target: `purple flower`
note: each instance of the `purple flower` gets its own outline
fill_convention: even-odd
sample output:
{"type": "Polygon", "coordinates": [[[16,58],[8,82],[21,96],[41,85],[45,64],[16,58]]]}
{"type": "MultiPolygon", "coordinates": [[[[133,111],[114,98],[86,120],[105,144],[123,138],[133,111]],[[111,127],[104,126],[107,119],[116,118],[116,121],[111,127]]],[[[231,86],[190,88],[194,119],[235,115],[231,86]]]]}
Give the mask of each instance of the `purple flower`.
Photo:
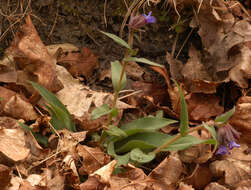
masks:
{"type": "Polygon", "coordinates": [[[144,14],[140,15],[139,14],[133,15],[132,14],[130,18],[129,25],[128,23],[129,28],[136,29],[138,29],[144,26],[149,23],[154,23],[156,22],[156,18],[153,16],[151,16],[151,13],[153,12],[149,12],[148,15],[144,14]]]}
{"type": "Polygon", "coordinates": [[[232,141],[228,144],[228,148],[231,150],[234,148],[239,148],[240,146],[240,145],[233,141],[232,141]]]}
{"type": "Polygon", "coordinates": [[[241,146],[235,142],[240,138],[240,133],[233,128],[228,122],[225,126],[219,128],[217,133],[218,137],[218,140],[220,144],[219,148],[216,153],[217,154],[225,155],[226,153],[230,154],[229,150],[232,150],[234,148],[238,148],[241,146]]]}
{"type": "Polygon", "coordinates": [[[148,15],[143,14],[144,18],[145,18],[147,23],[156,23],[156,18],[153,16],[151,16],[152,12],[151,10],[148,14],[148,15]]]}
{"type": "Polygon", "coordinates": [[[222,145],[220,145],[216,153],[216,154],[225,155],[226,153],[230,154],[230,153],[227,147],[226,147],[222,145]]]}

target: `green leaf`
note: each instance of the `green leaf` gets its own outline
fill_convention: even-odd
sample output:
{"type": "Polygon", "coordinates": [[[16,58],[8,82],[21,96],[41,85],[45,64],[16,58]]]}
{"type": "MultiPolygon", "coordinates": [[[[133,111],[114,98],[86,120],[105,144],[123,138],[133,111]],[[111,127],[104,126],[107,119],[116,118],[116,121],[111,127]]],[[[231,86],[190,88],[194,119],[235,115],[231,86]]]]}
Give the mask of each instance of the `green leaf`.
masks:
{"type": "Polygon", "coordinates": [[[153,152],[148,153],[150,154],[145,154],[143,151],[138,148],[133,149],[130,153],[130,159],[135,162],[143,164],[143,163],[147,163],[151,161],[155,158],[155,153],[153,152]]]}
{"type": "Polygon", "coordinates": [[[185,136],[187,131],[189,127],[189,122],[188,117],[187,106],[182,90],[177,82],[175,81],[176,84],[179,90],[180,100],[181,107],[180,120],[180,132],[182,136],[185,136]]]}
{"type": "Polygon", "coordinates": [[[92,111],[91,116],[91,120],[93,120],[97,119],[102,116],[109,114],[112,110],[111,111],[110,107],[106,104],[101,105],[103,106],[97,107],[92,111]]]}
{"type": "Polygon", "coordinates": [[[108,32],[99,31],[115,41],[117,43],[122,46],[126,47],[127,49],[131,49],[131,48],[128,43],[119,37],[111,33],[106,33],[108,32]]]}
{"type": "Polygon", "coordinates": [[[221,126],[226,124],[231,117],[234,113],[235,111],[235,107],[232,108],[232,109],[225,113],[219,116],[215,119],[215,122],[216,124],[221,126]]]}
{"type": "Polygon", "coordinates": [[[120,81],[120,76],[122,71],[122,67],[119,61],[113,61],[115,62],[111,62],[112,79],[112,81],[114,89],[119,91],[123,89],[126,85],[126,74],[124,73],[119,89],[118,90],[119,79],[120,81]]]}
{"type": "Polygon", "coordinates": [[[52,117],[51,122],[52,125],[57,129],[61,129],[66,128],[72,131],[76,131],[75,125],[71,118],[71,116],[69,112],[66,108],[54,94],[49,91],[45,88],[41,86],[34,82],[30,81],[30,82],[32,85],[40,94],[46,101],[46,102],[50,105],[46,107],[49,108],[49,111],[52,117]],[[55,123],[56,127],[54,125],[55,123]]]}
{"type": "Polygon", "coordinates": [[[151,131],[155,131],[159,129],[169,125],[177,122],[177,121],[170,119],[155,117],[144,117],[146,118],[141,118],[133,121],[121,127],[121,129],[125,131],[128,136],[129,136],[136,133],[140,132],[151,131]]]}
{"type": "Polygon", "coordinates": [[[111,136],[115,136],[120,138],[124,138],[128,136],[127,135],[123,130],[122,131],[119,127],[111,125],[109,126],[109,130],[105,130],[107,131],[105,132],[111,136]]]}
{"type": "Polygon", "coordinates": [[[115,158],[117,162],[116,167],[120,166],[121,165],[127,165],[129,162],[130,153],[128,153],[124,155],[117,155],[115,152],[114,147],[114,143],[112,142],[108,144],[107,153],[111,156],[115,158]]]}
{"type": "Polygon", "coordinates": [[[173,137],[169,135],[163,133],[157,132],[141,132],[143,133],[139,133],[135,134],[123,139],[116,142],[115,143],[115,149],[117,153],[123,153],[128,152],[135,148],[139,148],[142,150],[149,151],[160,146],[166,142],[172,139],[173,137]]]}
{"type": "Polygon", "coordinates": [[[208,144],[212,144],[212,141],[210,140],[203,140],[196,137],[189,135],[185,135],[187,136],[182,137],[173,143],[168,146],[168,147],[162,150],[163,151],[167,151],[182,150],[186,149],[194,145],[200,144],[203,143],[208,144]]]}
{"type": "Polygon", "coordinates": [[[124,61],[129,62],[138,62],[147,64],[152,66],[156,66],[164,68],[164,66],[157,63],[151,61],[145,58],[130,57],[126,57],[125,59],[124,57],[124,61]]]}
{"type": "Polygon", "coordinates": [[[211,143],[215,145],[214,148],[215,151],[218,145],[217,136],[217,134],[215,130],[214,126],[210,126],[203,122],[202,124],[204,128],[206,128],[210,133],[213,138],[214,142],[215,143],[211,143]]]}

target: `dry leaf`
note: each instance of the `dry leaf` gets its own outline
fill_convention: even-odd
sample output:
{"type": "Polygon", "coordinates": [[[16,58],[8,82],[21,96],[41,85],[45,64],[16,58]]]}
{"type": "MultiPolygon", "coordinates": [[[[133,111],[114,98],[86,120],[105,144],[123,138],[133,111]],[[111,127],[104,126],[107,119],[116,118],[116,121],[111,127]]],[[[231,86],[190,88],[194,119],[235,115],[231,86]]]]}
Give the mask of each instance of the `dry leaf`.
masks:
{"type": "Polygon", "coordinates": [[[0,183],[1,181],[0,185],[0,189],[4,190],[6,186],[7,187],[10,183],[11,178],[10,171],[10,170],[7,166],[0,164],[0,183]]]}
{"type": "Polygon", "coordinates": [[[82,48],[81,53],[75,52],[69,52],[58,57],[57,61],[58,63],[59,64],[65,67],[72,75],[76,77],[81,75],[85,77],[85,78],[87,81],[93,72],[93,70],[99,66],[98,59],[92,52],[89,48],[82,48]]]}
{"type": "Polygon", "coordinates": [[[197,165],[191,175],[184,180],[187,184],[191,185],[196,189],[202,189],[206,187],[206,185],[207,185],[211,182],[212,178],[212,174],[209,169],[207,165],[205,166],[201,165],[197,165]]]}
{"type": "Polygon", "coordinates": [[[240,132],[241,132],[241,140],[250,144],[251,144],[251,128],[250,124],[251,120],[251,97],[249,96],[244,96],[240,98],[239,99],[236,106],[234,115],[231,117],[230,124],[235,127],[236,130],[240,132]]]}
{"type": "Polygon", "coordinates": [[[11,160],[15,162],[24,160],[28,156],[30,151],[25,145],[25,136],[24,132],[21,128],[17,129],[1,129],[0,127],[0,152],[6,157],[11,160]]]}
{"type": "Polygon", "coordinates": [[[186,96],[185,99],[187,103],[187,106],[190,120],[204,121],[208,120],[213,117],[217,116],[223,113],[224,109],[223,107],[219,105],[220,100],[214,95],[198,93],[198,94],[193,93],[186,96]]]}
{"type": "Polygon", "coordinates": [[[193,187],[182,182],[179,184],[179,186],[178,190],[194,190],[194,188],[193,187]]]}
{"type": "Polygon", "coordinates": [[[87,174],[91,174],[106,164],[110,161],[110,158],[105,153],[101,151],[101,149],[97,147],[95,148],[90,147],[83,145],[78,145],[77,150],[79,156],[83,158],[82,165],[80,169],[80,174],[83,175],[87,173],[87,174]]]}
{"type": "Polygon", "coordinates": [[[14,61],[18,63],[17,66],[18,70],[21,70],[18,75],[18,83],[25,85],[28,91],[32,90],[31,89],[29,84],[27,84],[27,79],[35,81],[49,90],[53,92],[60,90],[63,86],[58,80],[56,74],[56,67],[55,69],[56,60],[48,53],[47,49],[42,42],[31,20],[30,16],[27,16],[26,20],[26,24],[23,25],[18,33],[16,34],[11,46],[7,51],[8,56],[14,57],[14,61]]]}
{"type": "Polygon", "coordinates": [[[211,183],[208,185],[207,186],[205,189],[206,190],[229,190],[229,189],[215,182],[213,183],[211,183]]]}
{"type": "Polygon", "coordinates": [[[90,176],[94,176],[103,184],[109,184],[111,177],[111,176],[113,172],[117,162],[115,161],[117,160],[114,160],[112,161],[106,165],[101,168],[97,170],[92,174],[90,174],[90,176]]]}
{"type": "Polygon", "coordinates": [[[27,121],[31,120],[35,120],[38,116],[33,107],[28,101],[25,97],[22,96],[11,90],[7,89],[3,87],[0,87],[0,95],[2,99],[0,103],[0,114],[2,111],[2,115],[4,114],[19,119],[23,119],[27,121]]]}
{"type": "Polygon", "coordinates": [[[148,179],[149,181],[153,181],[154,182],[148,182],[153,184],[152,185],[164,190],[165,189],[175,189],[175,185],[178,181],[180,177],[183,170],[182,163],[178,158],[173,156],[170,156],[164,160],[149,174],[148,179]]]}
{"type": "MultiPolygon", "coordinates": [[[[217,160],[210,164],[210,169],[212,173],[213,173],[215,177],[219,177],[225,184],[233,188],[233,187],[237,187],[240,182],[244,180],[250,179],[251,175],[250,160],[248,161],[243,161],[235,159],[230,159],[226,160],[217,160]]],[[[231,154],[229,157],[231,158],[231,154]]]]}
{"type": "Polygon", "coordinates": [[[123,172],[119,174],[112,176],[110,183],[110,187],[106,189],[111,190],[115,190],[120,189],[127,190],[131,190],[135,189],[140,190],[145,190],[147,186],[146,177],[146,176],[142,169],[138,168],[135,167],[129,164],[128,166],[125,166],[126,172],[123,172]]]}

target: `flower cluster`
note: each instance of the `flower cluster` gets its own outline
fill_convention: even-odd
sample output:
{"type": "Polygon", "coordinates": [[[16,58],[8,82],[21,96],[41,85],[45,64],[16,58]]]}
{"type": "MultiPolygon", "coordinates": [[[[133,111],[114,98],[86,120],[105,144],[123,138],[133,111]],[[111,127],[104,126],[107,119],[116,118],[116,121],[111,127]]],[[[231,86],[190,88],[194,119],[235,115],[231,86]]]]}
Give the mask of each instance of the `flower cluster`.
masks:
{"type": "Polygon", "coordinates": [[[156,23],[156,18],[153,16],[151,16],[152,12],[149,12],[148,15],[144,14],[140,15],[136,14],[138,15],[131,15],[130,19],[129,24],[128,23],[129,28],[136,29],[138,29],[144,26],[149,23],[156,23]]]}
{"type": "Polygon", "coordinates": [[[237,139],[241,138],[240,137],[240,133],[235,130],[228,122],[225,126],[219,128],[217,133],[218,137],[218,140],[220,144],[219,148],[216,153],[217,154],[224,155],[228,153],[229,154],[230,154],[229,150],[232,150],[234,148],[239,148],[240,146],[240,145],[236,143],[237,139]]]}

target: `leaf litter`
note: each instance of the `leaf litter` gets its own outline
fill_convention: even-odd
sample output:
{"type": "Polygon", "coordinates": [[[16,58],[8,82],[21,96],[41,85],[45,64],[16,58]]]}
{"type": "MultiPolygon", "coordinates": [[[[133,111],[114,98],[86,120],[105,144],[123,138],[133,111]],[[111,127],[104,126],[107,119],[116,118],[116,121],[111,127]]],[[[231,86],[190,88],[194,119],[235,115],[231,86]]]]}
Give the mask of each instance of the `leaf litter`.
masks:
{"type": "MultiPolygon", "coordinates": [[[[153,71],[149,72],[134,62],[130,62],[127,73],[131,81],[127,88],[137,93],[124,98],[118,101],[118,116],[114,122],[118,124],[131,111],[140,115],[153,114],[160,109],[173,118],[178,120],[181,113],[178,88],[172,86],[171,78],[181,83],[188,109],[188,114],[191,125],[201,122],[207,122],[228,110],[229,105],[224,105],[224,99],[220,88],[231,81],[238,86],[242,94],[236,102],[231,103],[236,106],[236,111],[229,122],[237,131],[241,132],[240,140],[241,144],[240,148],[231,150],[231,154],[223,156],[216,156],[210,145],[197,145],[185,150],[175,151],[151,162],[152,166],[146,165],[122,165],[123,173],[116,173],[116,161],[111,158],[95,140],[95,135],[105,128],[106,118],[102,117],[95,121],[91,121],[91,113],[94,108],[106,104],[110,105],[114,95],[109,92],[96,91],[83,84],[83,76],[87,83],[95,72],[101,68],[98,58],[89,48],[84,47],[80,50],[72,44],[61,44],[45,46],[41,40],[29,16],[16,34],[11,45],[5,52],[5,56],[0,62],[0,92],[1,96],[0,109],[1,118],[0,123],[0,189],[13,190],[63,189],[67,188],[76,189],[162,189],[179,190],[202,189],[208,190],[221,189],[234,189],[239,190],[251,188],[250,165],[251,161],[250,146],[251,129],[249,123],[251,102],[249,93],[250,65],[250,55],[251,27],[249,18],[237,1],[229,1],[217,0],[213,1],[189,1],[184,5],[198,8],[190,23],[190,27],[196,28],[202,44],[201,50],[190,43],[187,61],[178,60],[170,53],[166,51],[166,61],[169,65],[169,70],[163,68],[151,67],[153,71]],[[27,80],[36,82],[55,94],[68,110],[77,126],[77,132],[72,132],[65,129],[51,133],[51,126],[48,106],[40,97],[27,80]],[[158,80],[147,81],[144,75],[153,79],[152,72],[159,73],[164,79],[161,84],[158,80]],[[47,138],[48,145],[42,144],[34,134],[39,134],[47,138]],[[32,122],[28,131],[17,124],[17,122],[26,123],[32,122]]],[[[192,135],[201,139],[211,136],[204,129],[192,135]]],[[[176,13],[183,9],[179,6],[184,1],[166,1],[175,7],[176,13]]],[[[173,129],[166,129],[166,133],[174,133],[178,129],[173,125],[173,129]]],[[[106,72],[102,78],[109,76],[106,72]]]]}

